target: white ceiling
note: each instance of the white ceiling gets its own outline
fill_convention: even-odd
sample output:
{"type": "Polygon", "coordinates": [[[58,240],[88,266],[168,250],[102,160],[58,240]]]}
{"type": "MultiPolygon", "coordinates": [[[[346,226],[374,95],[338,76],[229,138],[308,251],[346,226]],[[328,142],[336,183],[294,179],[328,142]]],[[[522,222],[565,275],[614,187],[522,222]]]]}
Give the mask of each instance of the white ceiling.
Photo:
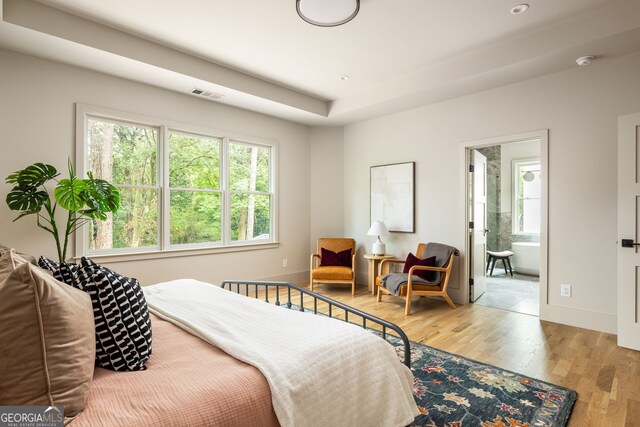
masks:
{"type": "Polygon", "coordinates": [[[3,20],[0,24],[0,43],[3,47],[96,70],[186,93],[196,86],[226,95],[221,102],[309,124],[340,125],[526,79],[576,66],[574,60],[581,55],[596,55],[603,60],[640,49],[640,0],[528,0],[531,9],[519,16],[508,12],[519,0],[362,0],[358,17],[343,26],[327,28],[311,26],[297,16],[294,0],[185,0],[181,1],[135,0],[88,1],[84,0],[3,0],[3,20]],[[339,80],[340,75],[350,75],[349,81],[339,80]]]}

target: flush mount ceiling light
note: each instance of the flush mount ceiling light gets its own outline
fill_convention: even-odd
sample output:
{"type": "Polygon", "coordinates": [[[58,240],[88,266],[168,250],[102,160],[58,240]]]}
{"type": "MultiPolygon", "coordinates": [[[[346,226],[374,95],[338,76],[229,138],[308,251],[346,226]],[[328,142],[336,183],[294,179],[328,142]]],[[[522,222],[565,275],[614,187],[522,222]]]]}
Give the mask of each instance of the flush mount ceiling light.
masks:
{"type": "Polygon", "coordinates": [[[318,26],[327,27],[338,26],[346,23],[353,19],[358,13],[360,5],[360,0],[296,0],[296,8],[297,12],[302,19],[311,24],[318,26]]]}
{"type": "Polygon", "coordinates": [[[523,13],[527,10],[528,10],[529,6],[528,4],[521,4],[512,8],[510,12],[511,12],[511,14],[517,15],[523,13]]]}
{"type": "Polygon", "coordinates": [[[584,56],[577,59],[576,62],[578,65],[579,66],[587,66],[591,64],[591,63],[595,58],[595,56],[590,55],[588,56],[584,56]]]}

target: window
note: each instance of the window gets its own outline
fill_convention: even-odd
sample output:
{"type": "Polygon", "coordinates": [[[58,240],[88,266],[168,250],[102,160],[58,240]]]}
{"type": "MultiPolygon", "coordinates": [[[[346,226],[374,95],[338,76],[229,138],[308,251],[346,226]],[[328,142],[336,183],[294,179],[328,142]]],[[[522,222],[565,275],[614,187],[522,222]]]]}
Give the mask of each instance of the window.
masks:
{"type": "Polygon", "coordinates": [[[79,119],[82,144],[79,158],[84,170],[113,183],[121,192],[121,207],[117,213],[109,216],[108,221],[99,221],[89,226],[78,239],[78,255],[168,251],[183,249],[212,248],[275,242],[274,175],[275,144],[193,128],[115,113],[109,114],[79,106],[79,119]]]}
{"type": "Polygon", "coordinates": [[[513,162],[514,178],[514,191],[513,198],[514,202],[513,213],[513,230],[514,234],[540,234],[541,185],[540,162],[537,158],[528,160],[517,160],[513,162]]]}

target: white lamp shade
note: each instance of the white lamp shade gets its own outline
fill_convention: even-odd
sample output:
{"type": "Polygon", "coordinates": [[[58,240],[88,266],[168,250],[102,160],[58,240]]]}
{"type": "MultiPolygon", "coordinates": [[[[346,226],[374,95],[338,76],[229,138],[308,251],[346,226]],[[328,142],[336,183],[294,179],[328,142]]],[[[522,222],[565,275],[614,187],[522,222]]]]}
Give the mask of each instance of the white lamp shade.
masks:
{"type": "Polygon", "coordinates": [[[296,0],[296,9],[301,18],[314,25],[327,27],[340,25],[349,21],[355,17],[359,10],[359,0],[296,0]]]}
{"type": "Polygon", "coordinates": [[[370,229],[367,234],[373,236],[388,236],[389,232],[387,228],[384,223],[385,222],[380,221],[376,221],[374,222],[373,222],[370,229]]]}

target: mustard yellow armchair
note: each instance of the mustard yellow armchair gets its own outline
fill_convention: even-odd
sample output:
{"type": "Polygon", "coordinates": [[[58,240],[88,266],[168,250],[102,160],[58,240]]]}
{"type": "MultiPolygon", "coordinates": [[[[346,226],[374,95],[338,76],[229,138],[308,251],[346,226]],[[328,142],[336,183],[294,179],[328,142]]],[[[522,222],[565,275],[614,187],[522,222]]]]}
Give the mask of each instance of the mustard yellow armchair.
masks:
{"type": "Polygon", "coordinates": [[[315,284],[322,283],[331,283],[350,284],[352,288],[352,295],[355,295],[356,277],[356,244],[354,239],[348,238],[320,238],[317,243],[317,252],[311,255],[310,262],[310,289],[313,291],[315,284]]]}
{"type": "Polygon", "coordinates": [[[411,314],[411,297],[416,296],[435,296],[442,297],[454,310],[456,306],[447,294],[447,289],[451,274],[454,256],[458,254],[457,250],[450,246],[437,243],[419,243],[415,256],[420,259],[435,257],[434,266],[413,265],[407,274],[403,273],[391,274],[391,268],[391,264],[404,264],[406,260],[398,259],[385,259],[380,262],[380,275],[376,277],[377,295],[377,301],[381,303],[383,294],[394,295],[406,299],[405,308],[405,315],[411,314]],[[416,277],[416,273],[420,270],[434,272],[430,280],[422,280],[416,277]],[[399,286],[391,286],[392,290],[387,289],[389,284],[394,284],[399,286]],[[383,281],[382,279],[387,273],[391,275],[383,281]]]}

